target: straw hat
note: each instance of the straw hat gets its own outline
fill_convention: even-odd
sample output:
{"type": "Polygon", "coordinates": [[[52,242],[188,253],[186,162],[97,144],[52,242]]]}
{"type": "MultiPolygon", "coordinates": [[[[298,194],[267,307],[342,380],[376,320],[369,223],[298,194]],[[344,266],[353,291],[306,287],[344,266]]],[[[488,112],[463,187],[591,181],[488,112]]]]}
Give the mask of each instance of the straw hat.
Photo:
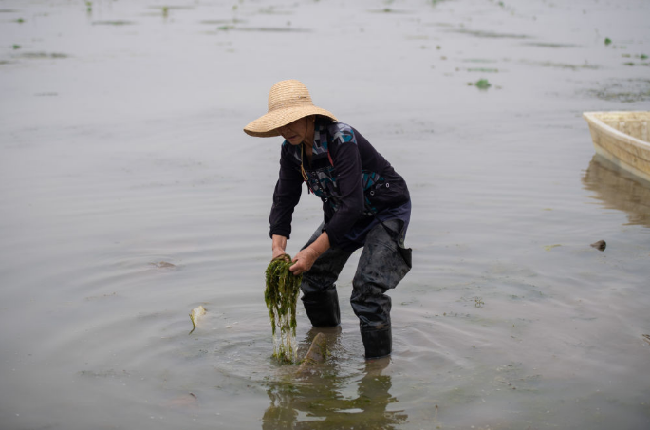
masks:
{"type": "Polygon", "coordinates": [[[256,137],[272,137],[280,135],[278,128],[297,120],[312,115],[323,115],[337,122],[336,117],[328,111],[318,107],[313,104],[306,86],[302,83],[296,80],[287,80],[276,83],[272,86],[269,93],[268,109],[268,113],[256,120],[248,124],[244,129],[247,134],[256,137]]]}

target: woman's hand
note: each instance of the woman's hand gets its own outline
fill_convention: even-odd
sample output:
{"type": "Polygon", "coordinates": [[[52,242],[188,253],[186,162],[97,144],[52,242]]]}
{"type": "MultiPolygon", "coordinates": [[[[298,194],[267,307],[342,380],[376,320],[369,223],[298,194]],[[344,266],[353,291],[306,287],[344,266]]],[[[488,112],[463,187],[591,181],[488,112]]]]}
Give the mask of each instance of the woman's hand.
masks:
{"type": "MultiPolygon", "coordinates": [[[[273,249],[272,254],[272,261],[282,257],[283,255],[287,255],[285,251],[281,249],[273,249]]],[[[287,259],[288,261],[288,256],[287,259]]]]}
{"type": "Polygon", "coordinates": [[[294,256],[293,260],[294,264],[288,268],[295,275],[299,275],[310,270],[310,269],[316,260],[321,254],[309,246],[294,256]]]}
{"type": "Polygon", "coordinates": [[[329,248],[329,239],[327,233],[322,233],[314,242],[294,256],[292,261],[294,264],[288,268],[295,275],[299,275],[310,270],[317,258],[329,248]]]}

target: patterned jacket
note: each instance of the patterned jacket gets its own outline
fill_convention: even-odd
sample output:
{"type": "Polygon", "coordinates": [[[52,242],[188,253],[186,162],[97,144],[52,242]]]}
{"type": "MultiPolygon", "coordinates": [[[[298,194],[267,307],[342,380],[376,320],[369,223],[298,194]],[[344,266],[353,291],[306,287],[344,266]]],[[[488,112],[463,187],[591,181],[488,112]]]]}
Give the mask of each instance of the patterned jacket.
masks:
{"type": "Polygon", "coordinates": [[[270,215],[270,235],[277,234],[290,237],[293,210],[300,200],[303,182],[307,183],[308,191],[322,199],[325,218],[324,230],[328,235],[331,248],[349,248],[351,241],[359,242],[360,232],[366,231],[377,219],[403,218],[406,224],[410,215],[410,195],[405,181],[393,168],[359,132],[345,123],[328,121],[320,118],[316,122],[313,142],[311,166],[303,155],[304,149],[301,145],[292,145],[285,140],[282,145],[279,178],[275,187],[270,215]]]}

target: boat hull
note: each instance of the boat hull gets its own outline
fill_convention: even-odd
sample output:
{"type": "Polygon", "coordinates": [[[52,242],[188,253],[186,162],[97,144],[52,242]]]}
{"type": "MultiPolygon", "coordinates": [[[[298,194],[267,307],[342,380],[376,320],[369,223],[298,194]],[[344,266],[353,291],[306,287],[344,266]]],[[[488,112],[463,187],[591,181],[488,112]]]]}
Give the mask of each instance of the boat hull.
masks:
{"type": "Polygon", "coordinates": [[[583,115],[588,124],[595,150],[598,154],[637,176],[650,182],[650,112],[641,112],[585,112],[583,115]]]}

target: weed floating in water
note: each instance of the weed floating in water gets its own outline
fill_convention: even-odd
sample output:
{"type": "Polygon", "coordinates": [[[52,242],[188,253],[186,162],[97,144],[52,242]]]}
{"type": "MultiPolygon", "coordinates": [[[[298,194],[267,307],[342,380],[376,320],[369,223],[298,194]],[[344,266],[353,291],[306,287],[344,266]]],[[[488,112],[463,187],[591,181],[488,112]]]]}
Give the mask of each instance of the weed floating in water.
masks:
{"type": "Polygon", "coordinates": [[[492,86],[487,79],[480,79],[480,80],[473,84],[474,85],[478,88],[481,89],[487,89],[492,86]]]}
{"type": "Polygon", "coordinates": [[[273,340],[274,345],[273,356],[281,363],[291,364],[297,361],[296,330],[296,304],[303,275],[294,276],[288,269],[293,264],[289,255],[285,254],[271,261],[266,272],[266,282],[265,299],[269,312],[269,316],[272,328],[273,340]]]}

